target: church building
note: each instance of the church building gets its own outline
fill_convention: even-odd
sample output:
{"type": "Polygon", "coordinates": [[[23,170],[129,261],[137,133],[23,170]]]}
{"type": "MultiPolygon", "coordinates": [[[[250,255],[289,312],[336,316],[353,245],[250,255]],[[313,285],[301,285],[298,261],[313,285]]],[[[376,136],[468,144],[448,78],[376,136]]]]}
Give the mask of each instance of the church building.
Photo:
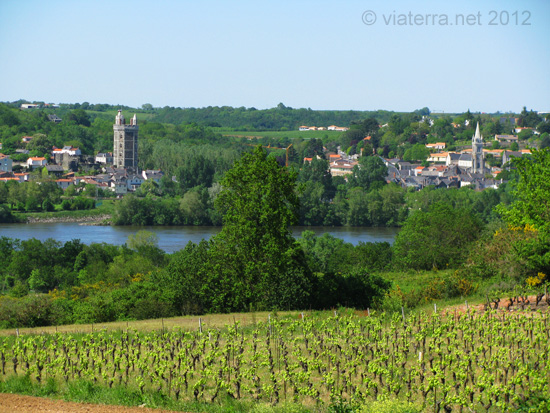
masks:
{"type": "Polygon", "coordinates": [[[484,163],[483,142],[483,138],[480,133],[479,123],[478,121],[475,134],[472,138],[472,173],[484,173],[485,171],[484,163]]]}
{"type": "Polygon", "coordinates": [[[113,163],[115,168],[125,168],[134,172],[138,172],[138,132],[137,117],[135,114],[131,120],[129,125],[127,125],[121,110],[119,110],[113,126],[114,132],[113,163]]]}

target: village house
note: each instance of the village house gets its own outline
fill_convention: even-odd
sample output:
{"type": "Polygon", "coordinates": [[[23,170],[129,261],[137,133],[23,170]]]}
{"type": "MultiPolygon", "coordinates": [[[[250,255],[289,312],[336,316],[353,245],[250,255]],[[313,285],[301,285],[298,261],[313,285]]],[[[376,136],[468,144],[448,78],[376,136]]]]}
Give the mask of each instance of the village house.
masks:
{"type": "Polygon", "coordinates": [[[445,165],[447,166],[454,165],[458,165],[458,162],[461,154],[454,152],[448,152],[445,161],[445,165]]]}
{"type": "Polygon", "coordinates": [[[5,172],[12,172],[12,159],[7,155],[1,154],[0,152],[0,171],[5,172]]]}
{"type": "Polygon", "coordinates": [[[346,131],[350,129],[346,127],[340,127],[335,125],[332,125],[328,126],[327,130],[332,131],[346,131]]]}
{"type": "Polygon", "coordinates": [[[502,165],[504,165],[508,163],[514,158],[522,157],[523,155],[527,155],[531,153],[530,150],[512,151],[504,150],[502,153],[502,165]]]}
{"type": "Polygon", "coordinates": [[[37,104],[26,103],[22,103],[20,107],[22,109],[31,109],[38,108],[41,106],[37,104]]]}
{"type": "Polygon", "coordinates": [[[118,177],[117,178],[112,180],[110,184],[110,189],[116,193],[118,195],[123,195],[127,193],[128,191],[127,181],[126,177],[118,177]]]}
{"type": "Polygon", "coordinates": [[[446,162],[447,156],[448,156],[448,152],[439,152],[435,153],[432,153],[427,159],[428,162],[442,162],[442,163],[446,162]]]}
{"type": "Polygon", "coordinates": [[[496,134],[495,136],[495,140],[501,142],[501,143],[508,142],[506,143],[518,142],[518,137],[514,135],[500,135],[496,134]]]}
{"type": "Polygon", "coordinates": [[[446,143],[444,142],[438,142],[436,143],[429,143],[425,145],[428,149],[441,150],[445,149],[446,147],[446,143]]]}
{"type": "Polygon", "coordinates": [[[516,127],[514,130],[515,133],[518,134],[523,131],[526,130],[530,130],[534,132],[535,133],[536,133],[533,128],[529,127],[516,127]]]}
{"type": "Polygon", "coordinates": [[[161,170],[144,170],[143,172],[142,170],[142,175],[143,179],[148,180],[152,180],[158,184],[160,184],[160,182],[164,174],[161,170]]]}
{"type": "Polygon", "coordinates": [[[113,155],[111,152],[108,152],[104,153],[98,153],[95,158],[95,162],[97,163],[104,164],[112,164],[113,162],[113,155]]]}
{"type": "Polygon", "coordinates": [[[29,157],[27,160],[27,167],[33,169],[40,168],[46,166],[48,163],[45,157],[29,157]]]}
{"type": "Polygon", "coordinates": [[[56,180],[56,183],[58,187],[64,190],[66,190],[69,186],[74,184],[74,179],[65,178],[61,178],[56,180]]]}
{"type": "Polygon", "coordinates": [[[129,175],[127,179],[127,186],[129,191],[136,191],[142,185],[145,180],[145,178],[139,175],[129,175]]]}
{"type": "Polygon", "coordinates": [[[48,173],[58,177],[62,176],[64,171],[62,166],[58,165],[46,165],[46,169],[48,173]]]}
{"type": "Polygon", "coordinates": [[[29,178],[30,174],[25,172],[21,173],[13,173],[13,176],[19,180],[20,183],[29,181],[29,178]]]}
{"type": "Polygon", "coordinates": [[[331,176],[344,176],[349,175],[353,173],[353,168],[359,163],[352,161],[346,161],[342,159],[331,162],[329,166],[329,169],[331,176]]]}

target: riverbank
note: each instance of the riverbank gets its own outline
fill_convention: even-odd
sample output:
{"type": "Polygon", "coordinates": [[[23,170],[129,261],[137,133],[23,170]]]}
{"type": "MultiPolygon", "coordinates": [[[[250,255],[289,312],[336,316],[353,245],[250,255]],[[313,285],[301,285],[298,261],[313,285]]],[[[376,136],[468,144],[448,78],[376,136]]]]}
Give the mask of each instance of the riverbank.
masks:
{"type": "Polygon", "coordinates": [[[111,225],[111,215],[107,214],[102,214],[98,215],[74,216],[64,215],[66,216],[30,216],[26,218],[23,223],[31,224],[44,223],[78,223],[84,225],[111,225]]]}
{"type": "Polygon", "coordinates": [[[114,200],[104,200],[98,202],[96,207],[92,209],[76,210],[62,210],[58,204],[55,211],[35,212],[20,212],[14,211],[14,214],[19,223],[30,224],[42,224],[73,223],[85,225],[111,225],[112,214],[114,213],[114,200]]]}

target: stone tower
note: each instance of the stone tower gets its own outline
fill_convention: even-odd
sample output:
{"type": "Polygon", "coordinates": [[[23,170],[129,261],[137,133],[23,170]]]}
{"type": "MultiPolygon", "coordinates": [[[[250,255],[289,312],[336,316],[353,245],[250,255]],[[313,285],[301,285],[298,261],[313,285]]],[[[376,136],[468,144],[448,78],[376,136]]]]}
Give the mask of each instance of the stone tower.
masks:
{"type": "Polygon", "coordinates": [[[479,124],[478,122],[477,125],[475,134],[472,138],[472,171],[475,173],[484,173],[484,165],[483,142],[483,138],[480,133],[479,124]]]}
{"type": "Polygon", "coordinates": [[[126,125],[126,122],[121,110],[119,110],[113,126],[114,132],[114,144],[113,149],[114,167],[119,168],[125,168],[134,172],[138,173],[138,133],[137,116],[135,115],[131,120],[129,125],[126,125]]]}

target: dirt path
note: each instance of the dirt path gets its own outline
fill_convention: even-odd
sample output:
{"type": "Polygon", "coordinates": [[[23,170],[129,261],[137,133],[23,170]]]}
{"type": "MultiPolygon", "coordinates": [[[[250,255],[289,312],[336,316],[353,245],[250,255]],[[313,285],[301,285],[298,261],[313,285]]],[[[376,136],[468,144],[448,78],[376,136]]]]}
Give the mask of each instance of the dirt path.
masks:
{"type": "Polygon", "coordinates": [[[117,406],[97,405],[85,403],[67,402],[60,400],[55,400],[44,398],[11,394],[0,393],[0,413],[33,413],[38,412],[61,413],[85,412],[92,413],[170,413],[166,410],[160,410],[141,407],[129,407],[117,406]]]}
{"type": "MultiPolygon", "coordinates": [[[[443,313],[447,314],[451,314],[455,313],[462,314],[466,313],[469,310],[474,310],[477,312],[481,312],[485,310],[485,305],[481,304],[469,305],[463,304],[461,305],[451,306],[443,310],[443,313]]],[[[548,309],[548,305],[544,297],[537,307],[536,303],[536,296],[532,295],[528,297],[529,303],[524,306],[525,309],[529,309],[533,311],[539,310],[545,311],[548,309]]],[[[510,302],[510,298],[504,298],[499,302],[498,311],[501,312],[508,312],[506,305],[510,302]]],[[[514,303],[509,311],[512,313],[520,311],[520,305],[514,303]]],[[[490,307],[494,309],[494,304],[492,303],[490,307]]]]}

